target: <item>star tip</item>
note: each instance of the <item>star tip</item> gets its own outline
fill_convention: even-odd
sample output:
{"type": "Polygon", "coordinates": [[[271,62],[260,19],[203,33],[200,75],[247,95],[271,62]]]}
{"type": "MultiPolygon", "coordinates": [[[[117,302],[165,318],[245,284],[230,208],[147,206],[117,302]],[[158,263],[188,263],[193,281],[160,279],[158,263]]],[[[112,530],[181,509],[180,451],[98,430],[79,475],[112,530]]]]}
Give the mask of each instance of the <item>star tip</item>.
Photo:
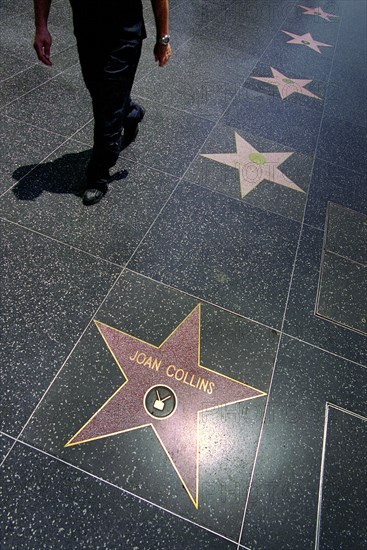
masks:
{"type": "Polygon", "coordinates": [[[197,496],[195,499],[194,499],[192,495],[189,493],[190,498],[196,510],[200,509],[199,508],[199,500],[197,496]]]}

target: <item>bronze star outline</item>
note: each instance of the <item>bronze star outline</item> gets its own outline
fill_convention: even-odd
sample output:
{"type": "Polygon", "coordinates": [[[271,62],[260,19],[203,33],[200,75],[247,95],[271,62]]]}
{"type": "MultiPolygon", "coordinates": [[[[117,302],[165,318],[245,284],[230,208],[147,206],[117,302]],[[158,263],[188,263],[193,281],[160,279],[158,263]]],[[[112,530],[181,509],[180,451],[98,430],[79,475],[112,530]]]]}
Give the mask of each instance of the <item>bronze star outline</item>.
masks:
{"type": "Polygon", "coordinates": [[[199,475],[199,413],[236,403],[265,396],[265,392],[203,366],[200,360],[200,349],[201,303],[175,327],[158,347],[98,321],[94,321],[96,326],[125,379],[123,383],[76,433],[64,446],[67,447],[89,442],[149,426],[152,428],[196,509],[198,509],[199,475]],[[215,397],[216,393],[205,394],[207,406],[202,407],[196,397],[202,394],[195,394],[191,401],[187,398],[188,392],[186,385],[171,379],[167,382],[167,367],[166,376],[160,377],[148,376],[154,369],[137,369],[136,373],[145,373],[149,379],[145,386],[139,385],[140,375],[135,375],[135,381],[130,375],[133,369],[129,363],[121,364],[124,355],[131,360],[130,354],[137,345],[144,346],[140,349],[156,351],[163,359],[166,347],[176,360],[175,353],[182,345],[184,359],[193,361],[196,365],[185,363],[187,372],[200,373],[204,376],[210,376],[215,385],[219,384],[218,389],[225,393],[230,387],[232,399],[215,397]],[[159,419],[149,418],[143,406],[136,406],[132,395],[140,397],[155,385],[164,385],[162,379],[169,384],[170,389],[179,394],[178,399],[193,407],[192,411],[183,407],[178,415],[178,406],[170,418],[159,419]],[[113,411],[111,430],[105,429],[104,421],[113,411]],[[121,408],[115,406],[125,404],[130,415],[121,413],[121,408]],[[124,388],[133,381],[131,393],[127,393],[124,388]],[[176,430],[177,426],[187,428],[188,438],[185,431],[176,430]],[[136,413],[137,422],[131,418],[136,413]],[[122,348],[118,349],[116,344],[121,344],[122,348]],[[176,438],[172,444],[172,434],[176,438]],[[195,330],[194,339],[190,338],[195,330]],[[194,446],[194,453],[190,452],[194,446]]]}

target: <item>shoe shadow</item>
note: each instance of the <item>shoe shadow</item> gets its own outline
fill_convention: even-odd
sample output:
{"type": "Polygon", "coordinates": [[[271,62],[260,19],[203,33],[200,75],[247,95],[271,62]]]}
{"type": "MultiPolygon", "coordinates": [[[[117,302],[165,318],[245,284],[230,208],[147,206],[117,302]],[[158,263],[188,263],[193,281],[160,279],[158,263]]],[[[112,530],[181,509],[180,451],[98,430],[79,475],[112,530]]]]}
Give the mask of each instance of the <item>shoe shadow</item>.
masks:
{"type": "MultiPolygon", "coordinates": [[[[20,167],[15,170],[12,175],[13,179],[18,182],[11,190],[18,200],[24,200],[33,201],[42,195],[43,192],[66,194],[73,194],[81,198],[85,189],[85,171],[91,155],[91,149],[85,151],[76,153],[68,153],[54,160],[40,164],[33,164],[20,167]]],[[[122,170],[112,175],[108,182],[123,180],[128,176],[128,170],[122,170]]]]}

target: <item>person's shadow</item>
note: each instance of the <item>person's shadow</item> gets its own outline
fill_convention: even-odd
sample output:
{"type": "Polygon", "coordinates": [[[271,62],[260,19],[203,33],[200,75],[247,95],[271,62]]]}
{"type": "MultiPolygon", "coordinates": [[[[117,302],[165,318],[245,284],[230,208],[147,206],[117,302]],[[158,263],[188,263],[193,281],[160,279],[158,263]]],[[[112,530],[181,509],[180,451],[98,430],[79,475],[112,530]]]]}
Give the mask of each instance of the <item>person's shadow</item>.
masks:
{"type": "MultiPolygon", "coordinates": [[[[33,201],[45,191],[52,193],[56,193],[65,194],[69,193],[81,197],[84,191],[86,182],[85,173],[86,168],[91,155],[91,150],[87,150],[79,153],[68,153],[54,160],[40,164],[27,165],[18,168],[13,172],[12,176],[18,183],[13,187],[12,191],[18,200],[28,200],[33,201]]],[[[122,170],[112,175],[109,181],[110,182],[127,178],[128,170],[122,170]]]]}

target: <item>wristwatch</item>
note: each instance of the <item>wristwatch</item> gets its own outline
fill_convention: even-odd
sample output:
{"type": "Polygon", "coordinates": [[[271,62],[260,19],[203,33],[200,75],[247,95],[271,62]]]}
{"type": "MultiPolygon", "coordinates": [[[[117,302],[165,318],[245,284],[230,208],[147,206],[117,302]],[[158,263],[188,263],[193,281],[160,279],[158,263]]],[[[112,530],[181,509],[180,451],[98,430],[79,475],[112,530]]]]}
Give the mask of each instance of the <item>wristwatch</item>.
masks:
{"type": "Polygon", "coordinates": [[[159,43],[163,45],[168,45],[170,41],[170,35],[167,34],[162,37],[161,36],[158,40],[158,44],[159,43]]]}

